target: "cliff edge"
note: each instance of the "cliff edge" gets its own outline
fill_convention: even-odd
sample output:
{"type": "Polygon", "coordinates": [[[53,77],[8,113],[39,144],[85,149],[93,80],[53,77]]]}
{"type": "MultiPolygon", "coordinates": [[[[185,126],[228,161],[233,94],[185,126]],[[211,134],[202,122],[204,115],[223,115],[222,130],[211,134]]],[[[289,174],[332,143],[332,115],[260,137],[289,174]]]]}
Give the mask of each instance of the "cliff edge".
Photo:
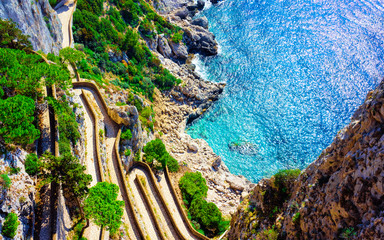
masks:
{"type": "Polygon", "coordinates": [[[277,199],[284,200],[277,193],[279,192],[275,176],[271,179],[263,179],[254,189],[247,199],[245,199],[232,218],[231,229],[229,233],[229,239],[264,239],[270,236],[283,239],[384,239],[384,233],[384,153],[384,81],[373,91],[369,92],[365,101],[357,110],[351,119],[351,123],[339,132],[331,145],[322,152],[318,159],[300,174],[286,189],[287,198],[283,203],[276,202],[277,199]]]}

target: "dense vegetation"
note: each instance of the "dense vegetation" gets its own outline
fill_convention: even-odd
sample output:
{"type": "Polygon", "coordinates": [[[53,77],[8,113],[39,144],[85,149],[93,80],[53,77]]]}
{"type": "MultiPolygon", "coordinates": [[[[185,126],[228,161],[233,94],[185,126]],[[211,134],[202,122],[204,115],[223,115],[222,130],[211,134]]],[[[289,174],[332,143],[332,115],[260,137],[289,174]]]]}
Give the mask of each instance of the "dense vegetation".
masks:
{"type": "Polygon", "coordinates": [[[152,99],[154,88],[157,87],[161,90],[167,90],[175,85],[180,83],[180,80],[175,78],[170,72],[162,67],[158,58],[153,55],[140,37],[152,38],[155,33],[163,33],[176,41],[180,41],[182,36],[179,28],[170,24],[164,19],[152,10],[149,4],[142,0],[113,0],[110,9],[105,13],[103,9],[103,1],[78,0],[77,10],[74,14],[74,35],[75,41],[84,45],[84,48],[79,48],[86,53],[87,57],[79,63],[79,69],[81,77],[94,79],[100,84],[104,84],[103,77],[103,73],[110,72],[118,77],[111,82],[123,88],[130,88],[152,99]],[[118,55],[126,54],[127,58],[121,62],[114,63],[110,61],[108,51],[112,51],[118,55]],[[138,32],[135,28],[139,25],[138,32]]]}
{"type": "Polygon", "coordinates": [[[81,164],[77,158],[67,153],[58,157],[53,156],[49,153],[45,153],[40,159],[40,172],[39,176],[47,182],[54,182],[60,184],[69,189],[74,196],[80,199],[84,199],[88,192],[88,186],[92,180],[92,176],[85,173],[86,168],[81,164]]]}
{"type": "Polygon", "coordinates": [[[7,144],[12,143],[24,145],[31,144],[39,137],[40,133],[36,128],[35,109],[36,102],[41,101],[43,87],[55,84],[63,90],[67,89],[71,84],[69,72],[64,64],[47,64],[41,56],[31,52],[31,45],[28,40],[28,36],[23,35],[13,22],[0,20],[0,104],[0,140],[7,144]]]}
{"type": "Polygon", "coordinates": [[[185,204],[188,209],[188,213],[193,225],[200,233],[205,234],[210,237],[212,237],[224,232],[229,225],[229,221],[225,221],[222,217],[222,214],[218,208],[214,203],[208,202],[204,199],[208,196],[207,195],[208,188],[206,184],[206,180],[202,176],[200,172],[186,172],[179,182],[179,186],[182,193],[183,199],[185,204]]]}
{"type": "Polygon", "coordinates": [[[17,228],[20,223],[18,220],[18,216],[14,213],[9,213],[6,217],[2,227],[2,235],[6,237],[13,238],[14,238],[16,234],[17,228]]]}
{"type": "Polygon", "coordinates": [[[7,144],[15,142],[21,144],[30,144],[34,142],[40,136],[40,132],[34,125],[34,119],[35,105],[34,100],[28,97],[20,95],[16,95],[16,96],[8,98],[4,100],[0,99],[0,135],[7,144]]]}
{"type": "Polygon", "coordinates": [[[156,139],[151,141],[143,148],[144,153],[145,153],[144,157],[145,161],[151,165],[155,165],[155,167],[160,168],[165,168],[167,165],[170,172],[177,172],[179,168],[179,166],[177,160],[172,157],[167,151],[164,144],[163,143],[160,139],[156,139]]]}
{"type": "Polygon", "coordinates": [[[121,224],[121,220],[123,213],[124,202],[117,200],[118,193],[119,189],[117,185],[111,183],[103,182],[98,182],[95,186],[90,189],[89,195],[85,201],[84,206],[85,213],[87,218],[92,219],[96,224],[100,226],[105,227],[109,230],[111,234],[115,234],[119,228],[121,224]]]}

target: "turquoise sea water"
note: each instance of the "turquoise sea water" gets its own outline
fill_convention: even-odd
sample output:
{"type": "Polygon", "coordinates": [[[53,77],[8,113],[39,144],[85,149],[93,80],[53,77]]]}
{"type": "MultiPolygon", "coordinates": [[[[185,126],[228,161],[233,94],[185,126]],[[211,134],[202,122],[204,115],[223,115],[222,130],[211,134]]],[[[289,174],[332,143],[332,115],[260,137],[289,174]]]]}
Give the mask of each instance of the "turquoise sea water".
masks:
{"type": "Polygon", "coordinates": [[[240,0],[226,0],[205,10],[201,14],[209,19],[211,31],[216,35],[220,48],[219,56],[205,58],[199,57],[195,62],[201,75],[208,80],[228,83],[223,96],[208,113],[188,127],[187,131],[192,137],[205,139],[217,154],[221,156],[232,173],[243,175],[255,182],[274,173],[280,168],[305,168],[331,143],[336,133],[348,123],[353,113],[364,100],[368,91],[375,88],[384,76],[384,1],[318,0],[266,0],[262,1],[240,0]],[[229,143],[247,141],[254,151],[252,155],[245,155],[237,151],[230,150],[229,143]]]}

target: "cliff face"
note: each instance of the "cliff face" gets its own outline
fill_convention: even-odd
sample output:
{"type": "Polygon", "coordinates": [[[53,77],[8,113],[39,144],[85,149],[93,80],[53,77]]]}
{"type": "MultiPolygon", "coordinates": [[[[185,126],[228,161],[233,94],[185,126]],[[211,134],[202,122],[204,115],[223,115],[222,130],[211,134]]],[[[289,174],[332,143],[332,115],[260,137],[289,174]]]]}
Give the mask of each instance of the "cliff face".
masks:
{"type": "Polygon", "coordinates": [[[46,53],[53,52],[57,54],[61,48],[61,45],[63,38],[61,31],[61,24],[56,12],[51,7],[48,0],[40,0],[36,1],[26,0],[2,0],[0,3],[0,19],[11,19],[16,23],[23,33],[30,36],[30,40],[35,50],[41,50],[46,53]]]}
{"type": "Polygon", "coordinates": [[[269,194],[275,190],[274,179],[263,179],[255,188],[250,196],[244,200],[233,217],[229,234],[229,239],[263,239],[270,236],[279,236],[283,239],[384,239],[384,233],[384,128],[384,81],[377,88],[369,93],[363,105],[359,107],[353,116],[349,125],[339,132],[330,146],[324,150],[317,160],[304,170],[292,185],[288,199],[278,207],[273,206],[274,195],[269,194]]]}

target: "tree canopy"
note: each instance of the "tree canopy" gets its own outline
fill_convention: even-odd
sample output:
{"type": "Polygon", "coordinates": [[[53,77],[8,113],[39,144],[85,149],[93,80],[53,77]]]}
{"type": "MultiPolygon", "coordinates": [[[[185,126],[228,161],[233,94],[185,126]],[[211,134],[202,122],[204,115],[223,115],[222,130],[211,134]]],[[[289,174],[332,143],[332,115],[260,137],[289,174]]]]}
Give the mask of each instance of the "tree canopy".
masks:
{"type": "Polygon", "coordinates": [[[0,48],[0,84],[6,96],[11,96],[18,94],[31,97],[34,99],[41,95],[42,84],[49,86],[56,84],[63,89],[67,89],[71,85],[70,72],[63,66],[55,64],[50,65],[44,62],[40,55],[32,54],[28,54],[24,51],[14,49],[0,48]]]}
{"type": "Polygon", "coordinates": [[[64,61],[68,61],[71,63],[75,63],[81,60],[85,57],[83,53],[74,49],[70,47],[66,47],[66,48],[61,49],[59,53],[59,57],[61,58],[64,63],[64,61]]]}
{"type": "Polygon", "coordinates": [[[4,100],[0,100],[0,135],[3,139],[5,143],[10,143],[14,142],[20,144],[30,144],[34,142],[39,136],[40,132],[33,124],[34,120],[34,116],[35,106],[34,100],[28,97],[20,95],[16,95],[16,96],[8,98],[4,100]]]}
{"type": "Polygon", "coordinates": [[[190,205],[193,199],[198,198],[205,198],[207,195],[208,189],[205,178],[203,177],[202,176],[200,172],[186,172],[179,182],[179,186],[181,190],[183,197],[184,200],[188,206],[190,205]]]}
{"type": "Polygon", "coordinates": [[[70,154],[71,153],[66,153],[58,158],[54,156],[48,152],[43,155],[40,159],[41,163],[40,167],[41,173],[41,177],[46,180],[44,181],[51,182],[61,183],[65,186],[72,190],[72,193],[77,197],[81,199],[85,197],[89,191],[88,187],[93,177],[89,174],[85,174],[86,167],[79,163],[78,159],[70,154]]]}
{"type": "Polygon", "coordinates": [[[214,203],[208,202],[204,199],[208,196],[207,195],[208,188],[206,184],[206,180],[202,176],[200,172],[186,172],[179,182],[179,186],[183,197],[184,202],[188,209],[192,222],[194,226],[200,233],[205,234],[210,237],[213,237],[225,231],[229,224],[229,221],[224,221],[222,218],[222,214],[218,208],[214,203]]]}
{"type": "Polygon", "coordinates": [[[106,227],[112,234],[116,233],[119,228],[121,224],[121,219],[123,212],[124,202],[117,200],[118,193],[119,189],[117,185],[111,183],[103,182],[98,182],[95,186],[90,189],[89,194],[87,198],[84,203],[84,209],[86,217],[93,220],[96,224],[102,227],[106,227]]]}
{"type": "Polygon", "coordinates": [[[152,164],[155,159],[160,163],[162,168],[165,168],[168,164],[170,171],[177,172],[179,168],[178,162],[171,156],[170,156],[165,147],[165,146],[161,140],[162,139],[157,139],[150,141],[143,149],[143,150],[145,154],[145,158],[146,162],[152,164]]]}

